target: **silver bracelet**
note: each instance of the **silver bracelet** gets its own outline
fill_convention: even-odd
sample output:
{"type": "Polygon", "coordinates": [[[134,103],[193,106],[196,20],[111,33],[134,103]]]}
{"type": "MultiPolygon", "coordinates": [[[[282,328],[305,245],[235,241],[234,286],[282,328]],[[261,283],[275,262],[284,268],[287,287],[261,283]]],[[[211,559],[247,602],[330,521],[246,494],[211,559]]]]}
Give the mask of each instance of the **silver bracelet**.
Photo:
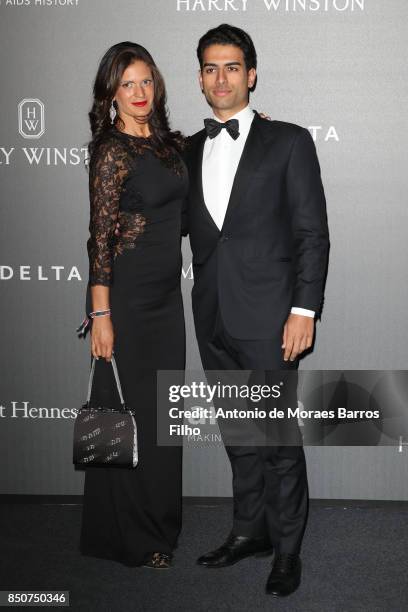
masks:
{"type": "Polygon", "coordinates": [[[89,316],[92,318],[103,316],[107,316],[111,314],[111,310],[109,309],[105,310],[99,310],[89,313],[89,316]]]}
{"type": "Polygon", "coordinates": [[[78,337],[82,337],[85,338],[87,332],[90,328],[90,323],[91,323],[90,319],[101,316],[109,316],[111,312],[110,308],[106,310],[98,311],[94,311],[88,314],[84,319],[80,325],[76,330],[78,337]]]}

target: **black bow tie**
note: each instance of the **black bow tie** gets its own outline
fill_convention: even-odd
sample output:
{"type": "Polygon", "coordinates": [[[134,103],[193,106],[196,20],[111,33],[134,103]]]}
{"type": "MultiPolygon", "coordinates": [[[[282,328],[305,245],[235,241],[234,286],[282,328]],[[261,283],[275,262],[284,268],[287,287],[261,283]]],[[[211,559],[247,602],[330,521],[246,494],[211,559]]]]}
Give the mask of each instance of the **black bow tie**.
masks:
{"type": "Polygon", "coordinates": [[[211,118],[206,118],[208,119],[204,119],[204,123],[207,134],[210,139],[212,139],[220,133],[223,128],[225,128],[230,136],[235,140],[239,137],[239,121],[236,119],[231,119],[223,123],[211,118]]]}

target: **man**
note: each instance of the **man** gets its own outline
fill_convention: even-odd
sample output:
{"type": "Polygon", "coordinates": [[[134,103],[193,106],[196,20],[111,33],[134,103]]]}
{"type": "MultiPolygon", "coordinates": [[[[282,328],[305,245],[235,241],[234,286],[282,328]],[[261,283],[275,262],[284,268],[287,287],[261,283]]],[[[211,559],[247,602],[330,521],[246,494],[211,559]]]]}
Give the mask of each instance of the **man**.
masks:
{"type": "MultiPolygon", "coordinates": [[[[192,137],[188,158],[190,177],[190,188],[186,219],[193,256],[194,285],[192,299],[196,333],[204,370],[297,370],[299,355],[313,344],[314,318],[321,309],[329,245],[325,200],[314,143],[308,131],[298,125],[263,119],[249,107],[249,93],[256,85],[256,52],[250,36],[241,29],[224,24],[207,32],[200,40],[197,51],[200,67],[199,79],[202,91],[213,112],[213,118],[205,121],[205,128],[192,137]]],[[[308,496],[305,460],[302,446],[246,446],[226,445],[233,473],[234,513],[232,531],[221,547],[200,557],[197,564],[209,568],[226,567],[250,555],[267,553],[272,544],[275,551],[274,563],[265,590],[276,596],[288,595],[299,587],[301,576],[300,548],[307,518],[308,496]]]]}

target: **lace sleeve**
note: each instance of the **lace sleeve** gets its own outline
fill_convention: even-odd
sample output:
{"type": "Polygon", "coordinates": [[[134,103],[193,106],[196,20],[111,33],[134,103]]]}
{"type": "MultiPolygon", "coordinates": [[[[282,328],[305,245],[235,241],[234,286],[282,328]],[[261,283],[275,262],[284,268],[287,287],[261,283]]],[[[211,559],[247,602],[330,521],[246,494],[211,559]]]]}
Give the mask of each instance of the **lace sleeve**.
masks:
{"type": "Polygon", "coordinates": [[[87,245],[89,260],[89,285],[99,285],[110,286],[113,280],[112,275],[113,250],[112,245],[118,215],[119,203],[123,183],[129,171],[128,153],[120,142],[114,139],[109,139],[108,141],[101,143],[91,159],[89,171],[90,219],[89,229],[90,235],[87,245]]]}

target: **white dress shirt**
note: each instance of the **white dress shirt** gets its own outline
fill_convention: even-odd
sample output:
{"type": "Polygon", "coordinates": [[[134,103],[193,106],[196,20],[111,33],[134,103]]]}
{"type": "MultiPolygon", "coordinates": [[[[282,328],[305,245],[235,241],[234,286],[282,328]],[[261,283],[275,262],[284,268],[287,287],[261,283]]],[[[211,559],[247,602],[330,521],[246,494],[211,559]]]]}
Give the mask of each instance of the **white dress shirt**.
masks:
{"type": "MultiPolygon", "coordinates": [[[[239,137],[235,140],[230,136],[226,129],[222,129],[214,139],[207,138],[204,144],[202,170],[203,192],[206,206],[217,227],[221,230],[227,209],[233,183],[237,169],[251,125],[255,115],[249,105],[231,118],[239,120],[239,137]]],[[[291,313],[314,317],[314,311],[309,310],[298,307],[292,307],[291,313]]],[[[214,115],[216,121],[222,122],[214,115]]]]}

